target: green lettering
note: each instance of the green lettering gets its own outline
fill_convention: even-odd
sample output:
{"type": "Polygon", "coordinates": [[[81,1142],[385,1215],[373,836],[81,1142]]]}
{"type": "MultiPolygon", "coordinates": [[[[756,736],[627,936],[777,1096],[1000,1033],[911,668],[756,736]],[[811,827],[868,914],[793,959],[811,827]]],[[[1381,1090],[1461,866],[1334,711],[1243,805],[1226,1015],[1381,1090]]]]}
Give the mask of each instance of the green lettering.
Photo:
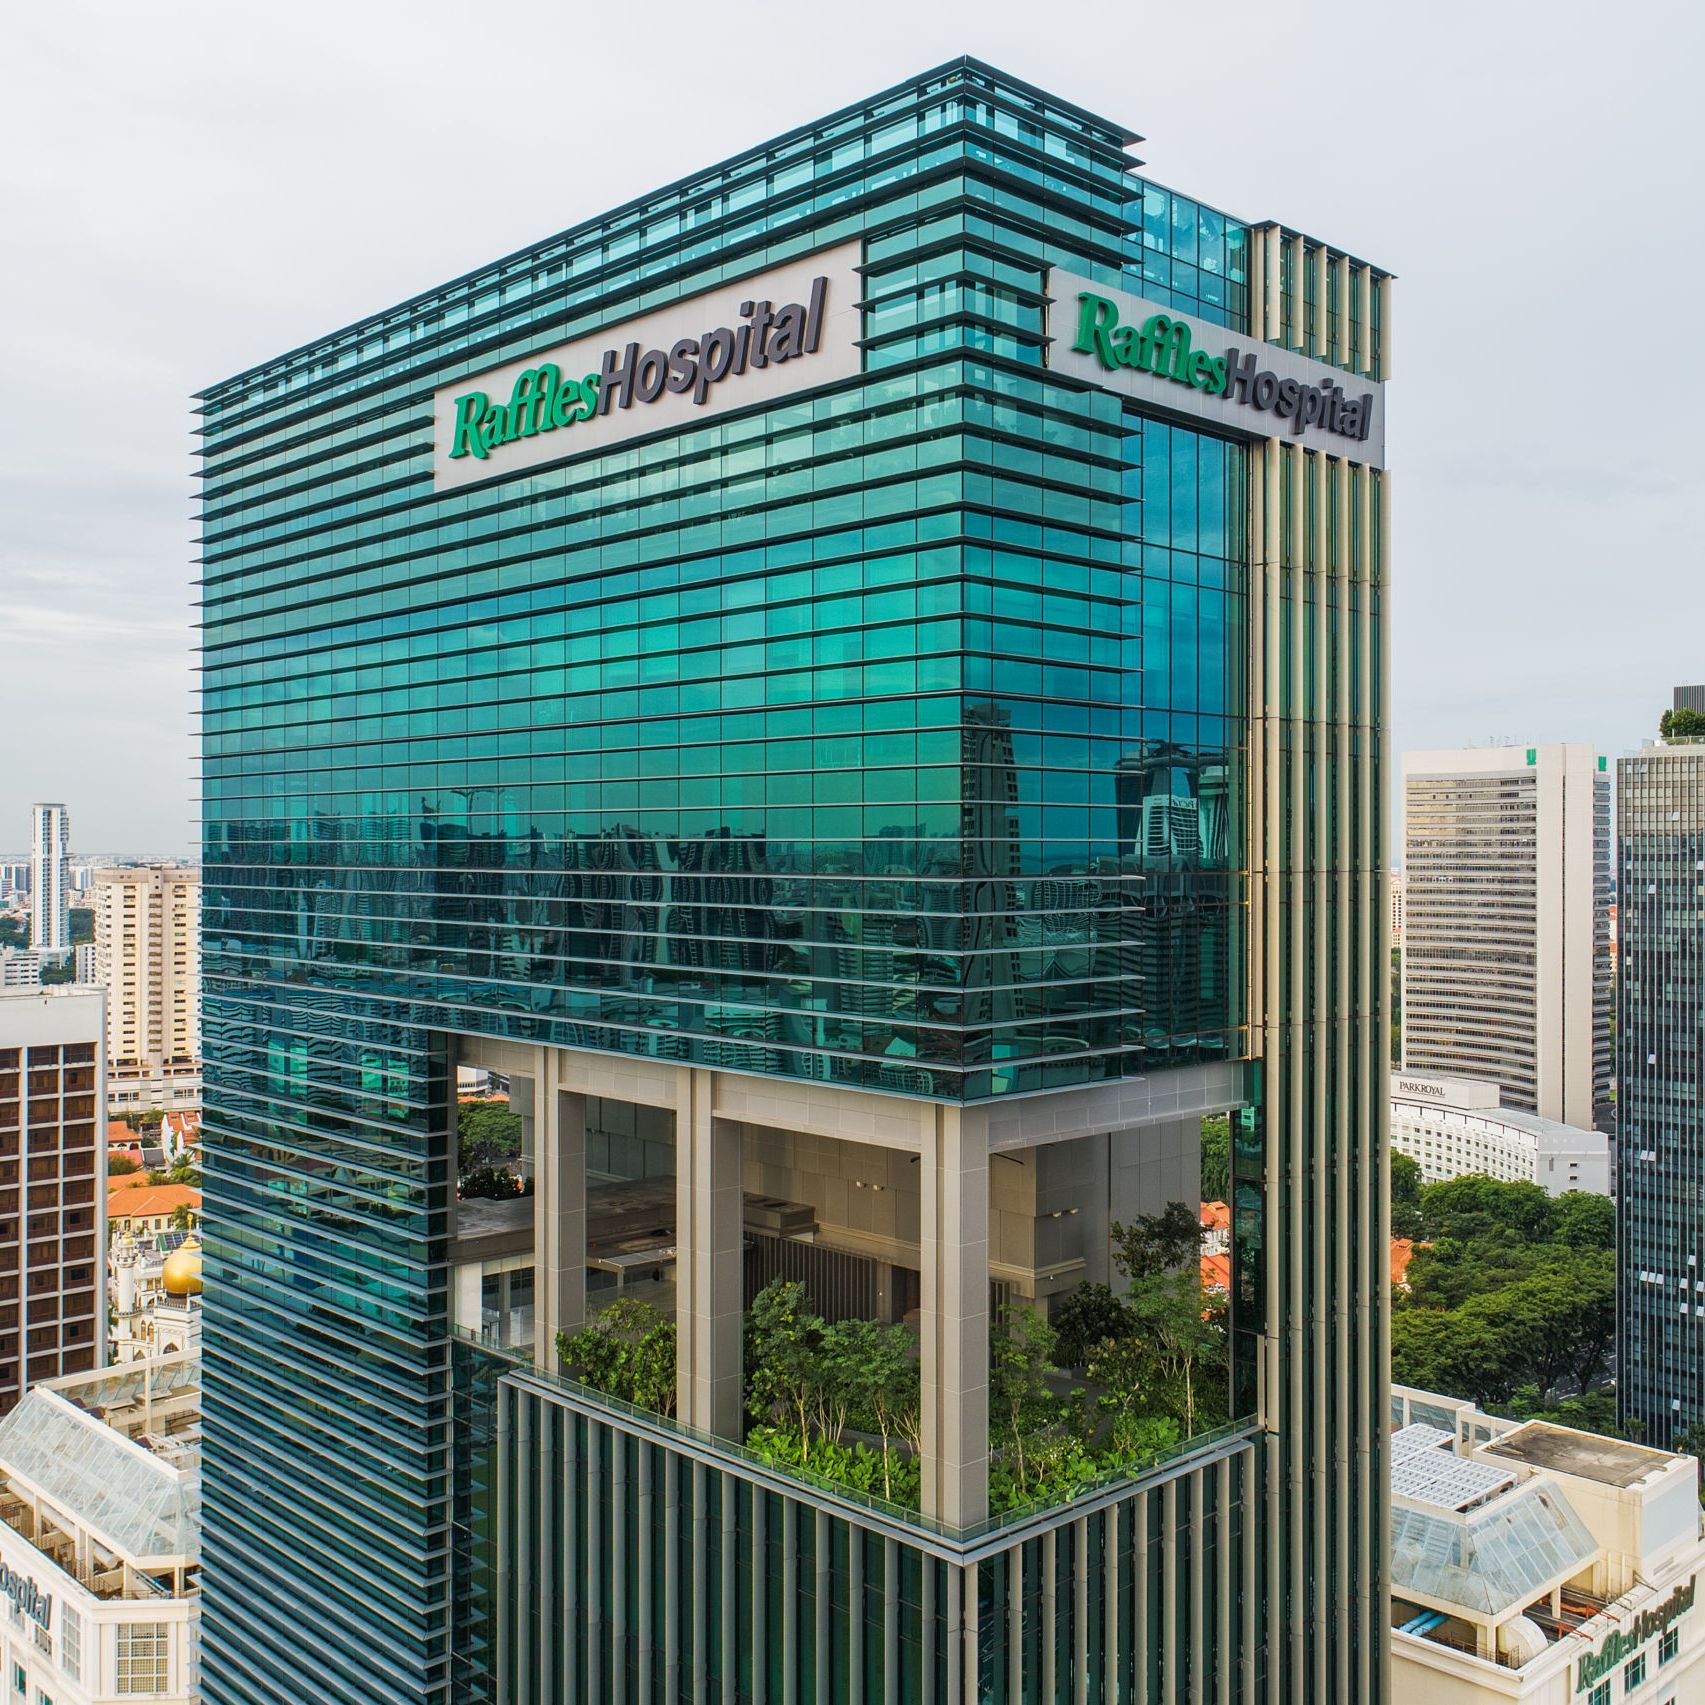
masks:
{"type": "Polygon", "coordinates": [[[1114,301],[1089,292],[1079,292],[1080,312],[1076,339],[1073,345],[1075,351],[1096,354],[1104,367],[1110,369],[1122,364],[1109,335],[1118,324],[1118,310],[1114,301]]]}
{"type": "Polygon", "coordinates": [[[456,400],[457,412],[452,434],[452,444],[447,456],[457,458],[471,453],[478,458],[485,459],[488,455],[488,449],[478,430],[480,420],[489,404],[489,399],[485,393],[476,391],[456,400]]]}

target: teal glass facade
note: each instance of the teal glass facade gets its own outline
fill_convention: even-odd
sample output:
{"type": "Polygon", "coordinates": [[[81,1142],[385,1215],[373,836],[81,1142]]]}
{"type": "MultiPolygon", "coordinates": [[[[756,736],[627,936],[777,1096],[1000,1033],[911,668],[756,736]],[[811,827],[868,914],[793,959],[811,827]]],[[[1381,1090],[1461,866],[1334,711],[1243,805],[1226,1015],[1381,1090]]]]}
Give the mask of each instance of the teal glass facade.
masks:
{"type": "Polygon", "coordinates": [[[963,1102],[1060,1089],[1250,1053],[1243,1009],[1249,450],[1051,378],[1044,364],[1043,286],[1054,264],[1247,330],[1249,229],[1131,174],[1125,132],[983,67],[956,63],[205,391],[202,397],[204,960],[207,1133],[205,1692],[209,1705],[270,1704],[285,1673],[348,1705],[464,1699],[490,1667],[462,1607],[490,1546],[486,1446],[465,1451],[484,1378],[452,1344],[445,1261],[454,1170],[446,1035],[462,1032],[963,1102]],[[833,388],[453,493],[432,489],[432,390],[706,287],[856,237],[864,248],[864,375],[833,388]]]}

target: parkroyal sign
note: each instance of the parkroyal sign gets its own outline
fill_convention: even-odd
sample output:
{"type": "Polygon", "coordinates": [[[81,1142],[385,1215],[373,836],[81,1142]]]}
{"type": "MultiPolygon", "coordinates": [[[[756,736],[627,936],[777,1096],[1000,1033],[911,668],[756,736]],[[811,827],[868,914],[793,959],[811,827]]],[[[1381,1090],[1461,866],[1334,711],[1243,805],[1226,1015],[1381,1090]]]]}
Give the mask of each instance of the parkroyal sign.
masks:
{"type": "Polygon", "coordinates": [[[1378,467],[1384,460],[1384,385],[1056,268],[1049,273],[1048,364],[1052,371],[1127,395],[1155,412],[1188,417],[1244,438],[1286,437],[1306,447],[1378,467]]]}
{"type": "Polygon", "coordinates": [[[861,246],[856,240],[776,267],[440,388],[434,394],[434,489],[447,490],[602,449],[629,439],[688,426],[730,409],[756,406],[861,374],[861,246]]]}

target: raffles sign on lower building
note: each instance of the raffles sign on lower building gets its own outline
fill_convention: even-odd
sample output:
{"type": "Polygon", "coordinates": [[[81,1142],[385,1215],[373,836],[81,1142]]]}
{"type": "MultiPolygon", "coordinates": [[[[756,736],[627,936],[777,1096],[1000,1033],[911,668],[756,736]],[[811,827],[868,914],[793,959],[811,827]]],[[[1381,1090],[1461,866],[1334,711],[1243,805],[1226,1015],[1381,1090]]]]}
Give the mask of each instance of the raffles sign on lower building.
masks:
{"type": "Polygon", "coordinates": [[[1120,393],[1157,412],[1194,419],[1244,438],[1286,437],[1308,448],[1380,468],[1384,459],[1384,397],[1380,383],[1056,268],[1049,274],[1049,369],[1120,393]]]}
{"type": "Polygon", "coordinates": [[[447,490],[598,450],[638,436],[687,427],[726,410],[760,405],[861,374],[860,245],[856,240],[776,267],[437,389],[434,394],[434,488],[447,490]]]}

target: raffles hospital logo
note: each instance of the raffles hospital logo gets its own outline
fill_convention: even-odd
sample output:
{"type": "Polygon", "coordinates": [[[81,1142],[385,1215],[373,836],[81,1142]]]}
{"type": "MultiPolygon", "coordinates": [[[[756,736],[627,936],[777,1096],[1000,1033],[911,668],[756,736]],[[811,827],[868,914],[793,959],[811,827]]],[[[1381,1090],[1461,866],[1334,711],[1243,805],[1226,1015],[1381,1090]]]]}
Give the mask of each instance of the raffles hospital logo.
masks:
{"type": "Polygon", "coordinates": [[[669,348],[644,349],[638,340],[604,351],[598,370],[575,379],[549,360],[518,373],[507,403],[476,389],[456,398],[448,458],[487,458],[501,445],[568,428],[594,417],[654,402],[668,394],[689,396],[694,405],[703,405],[720,382],[815,354],[821,343],[828,278],[821,274],[812,281],[806,301],[775,306],[769,299],[741,301],[736,326],[719,325],[696,336],[677,339],[669,348]]]}
{"type": "Polygon", "coordinates": [[[1153,312],[1139,325],[1121,324],[1118,302],[1088,291],[1079,291],[1076,334],[1071,349],[1094,357],[1105,370],[1124,368],[1148,373],[1213,397],[1223,397],[1287,421],[1296,435],[1314,427],[1353,440],[1366,440],[1372,423],[1373,395],[1353,399],[1329,377],[1312,384],[1260,368],[1256,353],[1229,348],[1216,356],[1194,346],[1188,322],[1162,311],[1153,312]]]}

